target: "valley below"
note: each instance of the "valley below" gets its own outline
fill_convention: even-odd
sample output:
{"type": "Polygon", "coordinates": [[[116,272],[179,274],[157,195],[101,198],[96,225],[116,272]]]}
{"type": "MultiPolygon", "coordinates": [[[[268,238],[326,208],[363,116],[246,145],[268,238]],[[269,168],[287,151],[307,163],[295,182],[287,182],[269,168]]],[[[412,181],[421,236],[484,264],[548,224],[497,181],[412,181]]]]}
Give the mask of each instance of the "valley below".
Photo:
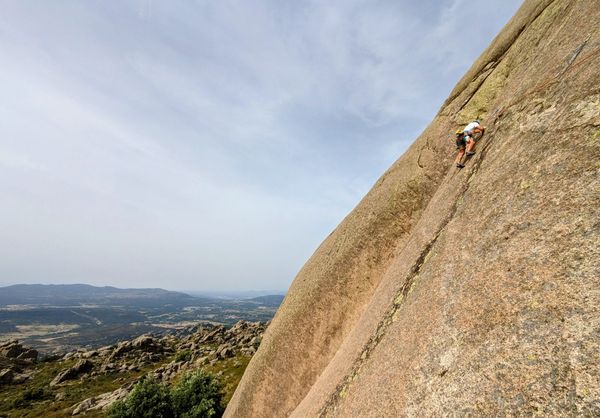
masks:
{"type": "Polygon", "coordinates": [[[60,354],[79,349],[91,349],[134,338],[143,334],[162,336],[182,333],[200,323],[230,326],[241,320],[266,322],[270,320],[283,299],[282,295],[270,295],[244,299],[204,297],[191,296],[184,293],[166,291],[161,289],[129,289],[101,288],[84,285],[20,285],[0,288],[0,341],[18,340],[24,344],[37,350],[43,355],[60,354]]]}
{"type": "Polygon", "coordinates": [[[222,407],[228,403],[247,365],[261,343],[262,336],[283,298],[280,294],[238,299],[196,296],[159,289],[122,289],[81,285],[17,285],[0,288],[0,417],[31,417],[38,416],[59,417],[83,414],[87,416],[104,416],[116,401],[123,401],[139,382],[149,379],[167,388],[174,387],[184,378],[198,372],[214,377],[219,382],[222,407]]]}
{"type": "Polygon", "coordinates": [[[104,416],[115,402],[124,400],[139,382],[149,379],[165,387],[173,387],[188,375],[200,372],[213,377],[219,382],[223,407],[228,403],[239,382],[248,363],[260,344],[268,323],[239,321],[231,327],[209,324],[186,327],[175,335],[171,334],[160,337],[148,334],[95,349],[80,348],[62,355],[50,355],[40,356],[37,351],[15,340],[0,343],[0,417],[60,417],[76,415],[104,416]]]}

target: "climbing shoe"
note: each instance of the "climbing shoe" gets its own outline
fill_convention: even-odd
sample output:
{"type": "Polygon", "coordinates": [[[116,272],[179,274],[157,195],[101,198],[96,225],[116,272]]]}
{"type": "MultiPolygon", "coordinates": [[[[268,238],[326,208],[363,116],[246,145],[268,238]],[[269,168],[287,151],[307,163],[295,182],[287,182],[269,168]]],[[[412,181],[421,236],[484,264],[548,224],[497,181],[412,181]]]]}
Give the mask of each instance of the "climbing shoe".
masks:
{"type": "Polygon", "coordinates": [[[460,168],[464,168],[465,166],[464,164],[458,163],[457,162],[456,167],[460,168]]]}
{"type": "Polygon", "coordinates": [[[467,156],[471,156],[475,154],[475,152],[473,151],[471,152],[467,152],[466,154],[467,156]]]}

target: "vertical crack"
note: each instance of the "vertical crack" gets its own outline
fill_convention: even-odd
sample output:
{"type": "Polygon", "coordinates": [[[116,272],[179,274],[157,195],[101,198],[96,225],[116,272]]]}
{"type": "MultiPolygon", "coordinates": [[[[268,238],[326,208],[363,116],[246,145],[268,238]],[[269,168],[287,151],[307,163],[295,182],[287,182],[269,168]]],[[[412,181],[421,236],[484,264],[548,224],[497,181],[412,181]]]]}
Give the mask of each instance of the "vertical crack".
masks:
{"type": "MultiPolygon", "coordinates": [[[[318,414],[319,417],[327,417],[335,411],[339,402],[347,393],[352,382],[360,372],[371,356],[373,352],[385,335],[389,327],[393,322],[396,315],[403,305],[406,298],[414,286],[415,282],[438,239],[454,217],[458,209],[458,203],[460,199],[469,189],[472,177],[478,172],[482,162],[492,142],[493,135],[489,140],[484,143],[480,150],[480,154],[479,158],[475,160],[473,165],[463,183],[460,191],[450,209],[449,213],[444,219],[434,236],[425,246],[413,264],[404,283],[394,297],[393,304],[384,316],[383,320],[379,322],[376,330],[362,350],[360,356],[354,363],[350,371],[346,376],[342,383],[338,385],[333,393],[318,414]]],[[[448,172],[446,179],[451,175],[448,172]]],[[[453,165],[450,170],[454,169],[453,165]]]]}
{"type": "Polygon", "coordinates": [[[590,33],[584,42],[576,48],[574,52],[566,64],[560,72],[556,74],[556,78],[560,77],[564,74],[577,58],[585,47],[589,41],[591,37],[591,33],[590,33]]]}

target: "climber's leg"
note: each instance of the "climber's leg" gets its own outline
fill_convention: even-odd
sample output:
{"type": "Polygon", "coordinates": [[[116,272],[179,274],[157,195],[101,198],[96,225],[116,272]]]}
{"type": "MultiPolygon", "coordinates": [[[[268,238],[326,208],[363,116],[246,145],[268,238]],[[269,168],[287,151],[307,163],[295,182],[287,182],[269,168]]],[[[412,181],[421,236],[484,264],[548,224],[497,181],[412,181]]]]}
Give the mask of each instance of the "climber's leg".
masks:
{"type": "Polygon", "coordinates": [[[467,140],[466,151],[466,155],[469,156],[475,154],[474,150],[475,144],[476,143],[473,137],[471,136],[469,136],[467,140]]]}
{"type": "Polygon", "coordinates": [[[459,151],[456,158],[455,163],[457,167],[462,168],[465,166],[462,164],[462,160],[465,154],[465,149],[463,146],[459,151]]]}

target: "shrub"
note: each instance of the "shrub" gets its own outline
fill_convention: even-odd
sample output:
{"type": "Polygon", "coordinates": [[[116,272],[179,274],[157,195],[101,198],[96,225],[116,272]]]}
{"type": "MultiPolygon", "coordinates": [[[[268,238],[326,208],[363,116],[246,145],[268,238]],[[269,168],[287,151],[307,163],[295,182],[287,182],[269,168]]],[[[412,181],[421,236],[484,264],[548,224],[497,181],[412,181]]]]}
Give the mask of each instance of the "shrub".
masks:
{"type": "Polygon", "coordinates": [[[185,375],[172,392],[173,406],[177,417],[186,418],[201,418],[218,417],[222,416],[224,409],[222,405],[222,386],[212,375],[201,371],[198,371],[185,375]]]}
{"type": "Polygon", "coordinates": [[[191,360],[192,356],[192,352],[189,350],[185,350],[177,353],[177,354],[175,357],[175,361],[177,362],[182,361],[186,362],[191,360]]]}
{"type": "Polygon", "coordinates": [[[17,398],[13,402],[13,408],[21,408],[30,406],[33,401],[36,401],[52,399],[54,397],[52,393],[48,390],[42,387],[33,388],[27,389],[21,392],[17,398]]]}
{"type": "Polygon", "coordinates": [[[153,417],[160,418],[168,418],[175,417],[172,405],[171,393],[168,387],[155,381],[154,379],[146,378],[139,382],[133,389],[125,400],[115,402],[108,412],[107,416],[111,418],[149,418],[153,417]]]}
{"type": "Polygon", "coordinates": [[[137,383],[125,400],[115,402],[106,415],[110,418],[144,418],[148,417],[165,418],[216,418],[221,417],[224,411],[222,404],[222,387],[215,377],[202,371],[197,371],[183,376],[178,385],[173,389],[150,378],[147,378],[137,383]]]}

